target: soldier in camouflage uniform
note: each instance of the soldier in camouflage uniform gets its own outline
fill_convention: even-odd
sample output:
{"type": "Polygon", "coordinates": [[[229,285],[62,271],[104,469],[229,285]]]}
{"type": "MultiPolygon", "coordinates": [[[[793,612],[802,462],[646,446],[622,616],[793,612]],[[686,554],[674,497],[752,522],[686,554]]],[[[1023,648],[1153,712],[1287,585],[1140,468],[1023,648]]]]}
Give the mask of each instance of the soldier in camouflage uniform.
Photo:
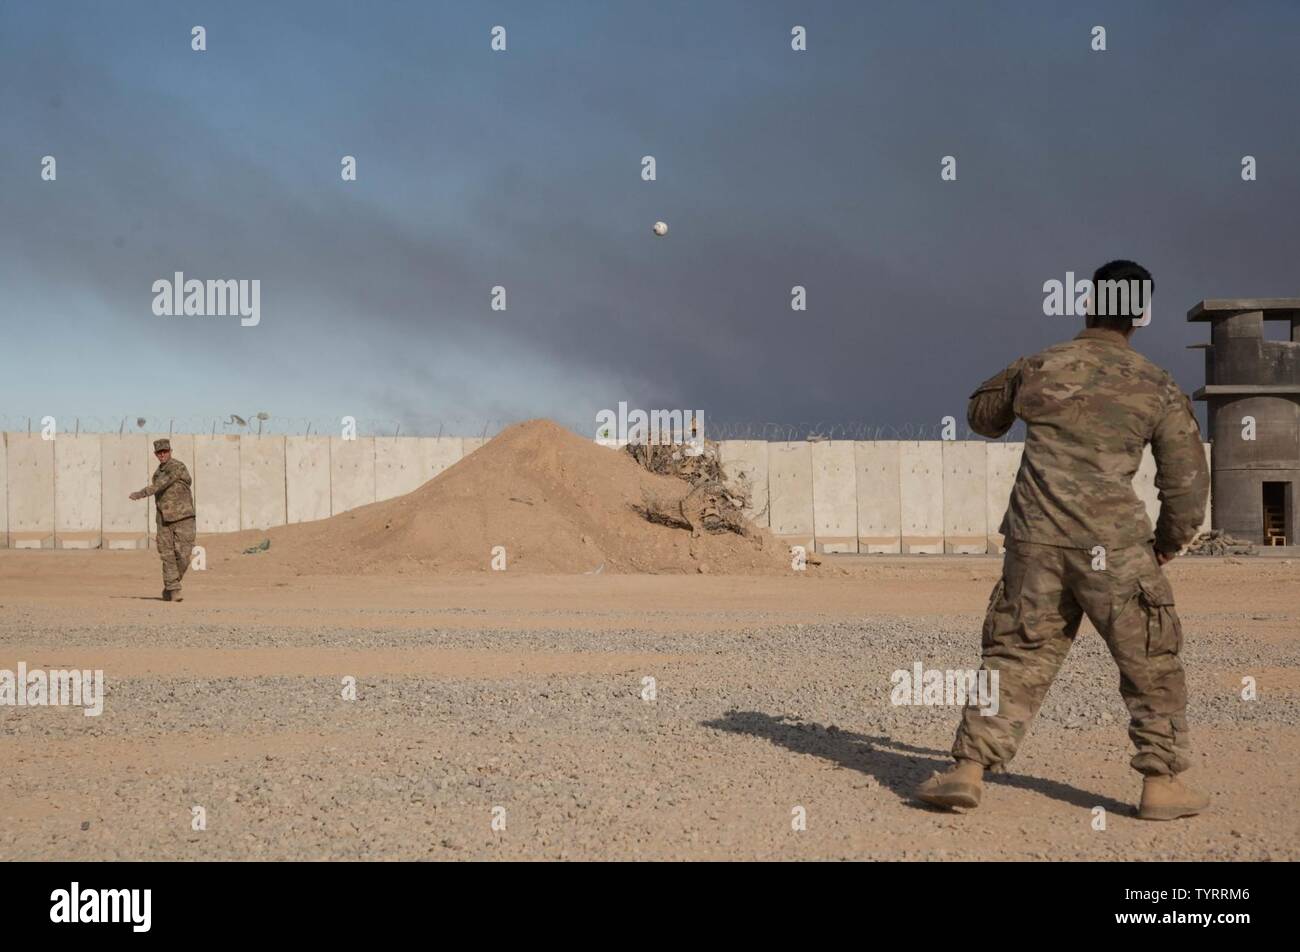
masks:
{"type": "Polygon", "coordinates": [[[181,582],[188,567],[196,535],[195,509],[191,492],[191,477],[185,465],[172,457],[169,438],[154,440],[155,455],[160,464],[148,486],[129,495],[133,501],[155,495],[157,548],[161,558],[164,583],[162,600],[182,602],[181,582]]]}
{"type": "MultiPolygon", "coordinates": [[[[1170,375],[1132,349],[1129,342],[1141,305],[1111,316],[1095,304],[1086,328],[1073,339],[1016,362],[977,388],[967,410],[971,429],[993,439],[1006,433],[1018,417],[1028,425],[1023,456],[1000,531],[1006,538],[1005,568],[990,597],[982,632],[982,667],[1000,672],[998,713],[985,717],[977,707],[965,707],[952,752],[958,764],[922,784],[917,797],[936,806],[973,808],[979,804],[984,769],[1002,770],[1014,754],[1066,656],[1085,613],[1106,643],[1120,671],[1120,692],[1130,713],[1129,737],[1137,749],[1130,765],[1145,777],[1138,815],[1151,820],[1193,815],[1208,806],[1209,799],[1183,785],[1176,776],[1190,767],[1184,672],[1179,659],[1183,636],[1171,589],[1162,567],[1196,536],[1204,516],[1210,478],[1192,406],[1170,375]],[[1153,448],[1161,506],[1155,531],[1131,485],[1147,443],[1153,448]]],[[[1130,261],[1105,264],[1094,276],[1094,289],[1107,280],[1150,280],[1149,272],[1130,261]]]]}

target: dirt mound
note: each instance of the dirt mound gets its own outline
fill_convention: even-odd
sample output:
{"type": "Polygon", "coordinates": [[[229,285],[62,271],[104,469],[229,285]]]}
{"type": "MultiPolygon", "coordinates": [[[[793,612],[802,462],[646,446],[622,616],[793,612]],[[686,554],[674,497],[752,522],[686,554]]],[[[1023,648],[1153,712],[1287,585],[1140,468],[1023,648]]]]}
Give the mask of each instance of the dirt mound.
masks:
{"type": "Polygon", "coordinates": [[[683,500],[692,489],[685,481],[647,471],[623,452],[596,445],[551,422],[537,419],[513,426],[412,493],[315,522],[205,538],[211,557],[239,572],[255,572],[267,562],[305,574],[467,573],[490,570],[494,546],[504,547],[507,571],[571,574],[608,572],[754,574],[787,570],[785,550],[766,529],[753,528],[749,535],[696,533],[650,522],[639,512],[647,499],[683,500]],[[242,551],[265,537],[271,541],[267,550],[245,555],[242,551]]]}

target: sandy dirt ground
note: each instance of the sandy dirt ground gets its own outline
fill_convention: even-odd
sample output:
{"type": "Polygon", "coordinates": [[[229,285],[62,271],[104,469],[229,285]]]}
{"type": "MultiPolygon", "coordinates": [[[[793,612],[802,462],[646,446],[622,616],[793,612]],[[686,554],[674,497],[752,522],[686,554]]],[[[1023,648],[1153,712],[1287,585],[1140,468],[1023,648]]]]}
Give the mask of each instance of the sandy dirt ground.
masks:
{"type": "Polygon", "coordinates": [[[102,716],[86,717],[76,707],[0,708],[0,857],[23,859],[505,859],[1299,859],[1297,772],[1300,753],[1300,563],[1264,558],[1178,560],[1169,568],[1184,622],[1196,767],[1188,776],[1216,798],[1210,814],[1176,823],[1145,823],[1131,815],[1140,780],[1132,770],[1117,672],[1087,623],[1011,771],[990,781],[982,807],[966,815],[938,813],[909,800],[910,788],[946,761],[958,713],[953,707],[891,705],[891,673],[899,669],[977,667],[979,621],[1001,564],[997,558],[843,559],[785,577],[675,575],[513,576],[508,572],[446,578],[328,577],[210,567],[187,577],[185,603],[164,604],[153,552],[0,552],[0,668],[103,668],[108,685],[102,716]],[[1259,686],[1255,701],[1240,697],[1246,676],[1259,686]],[[342,697],[346,678],[355,678],[356,700],[342,697]],[[195,807],[202,807],[207,829],[194,830],[195,807]]]}

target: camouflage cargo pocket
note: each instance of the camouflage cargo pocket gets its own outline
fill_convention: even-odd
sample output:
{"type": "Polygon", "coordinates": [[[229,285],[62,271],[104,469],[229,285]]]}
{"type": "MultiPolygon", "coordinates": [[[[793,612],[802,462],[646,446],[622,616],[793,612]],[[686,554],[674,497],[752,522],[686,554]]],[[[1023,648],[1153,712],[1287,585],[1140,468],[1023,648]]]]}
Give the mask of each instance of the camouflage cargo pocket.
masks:
{"type": "Polygon", "coordinates": [[[1005,588],[1005,578],[1000,578],[993,588],[989,599],[983,624],[981,643],[982,648],[987,649],[993,645],[997,615],[1005,588]]]}
{"type": "Polygon", "coordinates": [[[1175,610],[1172,590],[1166,578],[1161,574],[1138,579],[1139,601],[1146,617],[1146,653],[1148,657],[1164,654],[1179,654],[1182,647],[1182,634],[1181,623],[1175,610]]]}

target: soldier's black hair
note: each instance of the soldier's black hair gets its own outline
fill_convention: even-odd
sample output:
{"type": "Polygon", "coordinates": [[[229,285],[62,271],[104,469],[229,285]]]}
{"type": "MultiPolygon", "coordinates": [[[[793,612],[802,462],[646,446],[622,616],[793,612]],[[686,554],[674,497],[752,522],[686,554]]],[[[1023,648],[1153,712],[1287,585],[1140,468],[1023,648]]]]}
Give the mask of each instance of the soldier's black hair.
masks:
{"type": "Polygon", "coordinates": [[[1093,313],[1088,318],[1088,326],[1127,331],[1133,327],[1133,320],[1141,317],[1149,302],[1149,294],[1154,290],[1154,281],[1149,271],[1136,262],[1125,259],[1115,259],[1096,269],[1093,276],[1093,313]],[[1123,299],[1126,305],[1115,309],[1117,313],[1107,313],[1109,304],[1114,303],[1102,290],[1106,282],[1122,282],[1138,292],[1123,299]]]}

